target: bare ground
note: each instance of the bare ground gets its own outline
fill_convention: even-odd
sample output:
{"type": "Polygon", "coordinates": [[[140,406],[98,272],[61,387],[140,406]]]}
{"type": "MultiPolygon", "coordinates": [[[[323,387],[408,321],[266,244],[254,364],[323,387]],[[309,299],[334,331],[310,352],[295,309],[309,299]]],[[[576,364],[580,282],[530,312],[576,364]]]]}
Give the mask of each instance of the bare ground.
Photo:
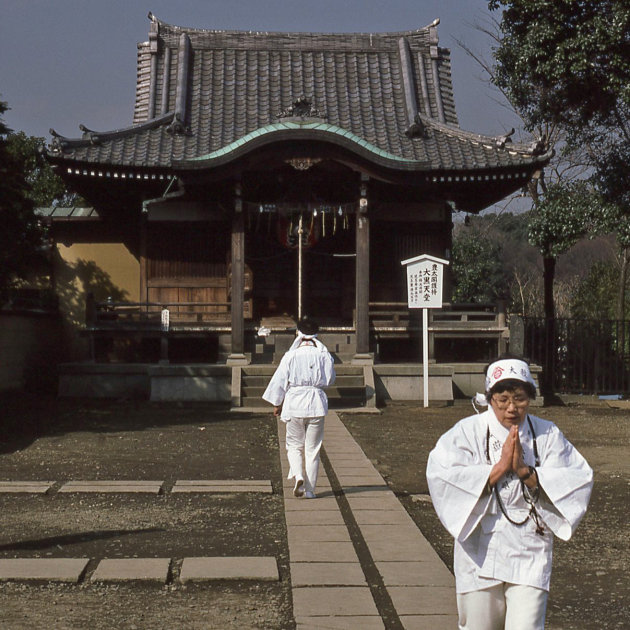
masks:
{"type": "MultiPolygon", "coordinates": [[[[271,479],[273,495],[110,495],[53,494],[46,496],[0,494],[0,558],[29,557],[162,557],[265,555],[277,557],[281,580],[277,583],[225,582],[185,587],[172,579],[165,587],[142,584],[95,585],[86,580],[77,585],[53,584],[0,583],[0,627],[10,630],[146,628],[286,630],[293,626],[276,423],[270,416],[233,414],[223,407],[194,404],[155,404],[133,401],[75,401],[28,397],[16,394],[1,394],[0,480],[144,479],[166,481],[166,488],[177,479],[271,479]]],[[[572,541],[556,545],[548,618],[549,630],[630,628],[629,527],[630,467],[628,456],[630,412],[598,406],[540,408],[534,412],[556,422],[595,468],[595,486],[590,510],[572,541]]],[[[379,416],[341,414],[343,420],[449,567],[453,544],[435,516],[428,496],[424,471],[428,453],[441,433],[469,412],[469,407],[457,406],[425,409],[418,404],[389,404],[379,416]]]]}

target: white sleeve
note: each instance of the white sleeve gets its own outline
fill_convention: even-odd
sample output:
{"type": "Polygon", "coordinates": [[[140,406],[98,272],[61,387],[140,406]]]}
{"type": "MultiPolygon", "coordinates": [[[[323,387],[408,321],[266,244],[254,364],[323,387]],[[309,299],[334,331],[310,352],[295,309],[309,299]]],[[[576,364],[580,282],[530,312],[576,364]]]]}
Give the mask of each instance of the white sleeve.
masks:
{"type": "Polygon", "coordinates": [[[536,470],[542,492],[538,508],[543,519],[556,536],[564,540],[570,539],[586,511],[589,502],[593,484],[593,472],[584,458],[555,425],[551,424],[544,435],[545,439],[541,440],[541,461],[536,470]]]}
{"type": "Polygon", "coordinates": [[[492,497],[491,493],[484,493],[492,466],[486,462],[482,449],[475,439],[474,431],[463,429],[461,421],[440,438],[429,456],[426,473],[431,497],[440,521],[454,538],[463,541],[470,535],[488,509],[492,497]]]}
{"type": "Polygon", "coordinates": [[[283,403],[289,383],[289,379],[288,358],[286,353],[282,358],[264,393],[263,392],[262,398],[266,401],[275,406],[279,406],[283,403]]]}

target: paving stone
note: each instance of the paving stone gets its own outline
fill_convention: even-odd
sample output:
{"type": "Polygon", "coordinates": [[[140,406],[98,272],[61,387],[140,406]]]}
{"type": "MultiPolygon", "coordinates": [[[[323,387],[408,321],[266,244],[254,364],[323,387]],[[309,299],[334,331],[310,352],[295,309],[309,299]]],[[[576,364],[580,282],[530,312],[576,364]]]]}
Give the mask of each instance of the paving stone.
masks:
{"type": "Polygon", "coordinates": [[[19,559],[0,559],[0,580],[42,580],[77,583],[89,562],[89,558],[21,558],[19,559]]]}
{"type": "Polygon", "coordinates": [[[310,541],[292,543],[289,548],[290,557],[292,562],[353,562],[358,561],[354,546],[351,542],[319,542],[314,544],[310,541]]]}
{"type": "Polygon", "coordinates": [[[181,582],[219,580],[245,580],[276,581],[280,579],[276,559],[272,557],[253,557],[243,556],[241,557],[202,557],[184,558],[181,569],[179,578],[181,582]]]}
{"type": "Polygon", "coordinates": [[[298,498],[291,496],[285,500],[285,512],[298,511],[306,511],[315,512],[329,510],[339,511],[339,507],[336,498],[333,496],[319,496],[315,499],[298,498]]]}
{"type": "MultiPolygon", "coordinates": [[[[315,617],[320,616],[345,618],[356,616],[375,616],[380,620],[380,616],[372,598],[369,587],[325,587],[313,586],[313,587],[292,588],[294,615],[296,619],[303,617],[315,617]]],[[[346,628],[353,628],[358,626],[346,625],[346,628]]]]}
{"type": "Polygon", "coordinates": [[[286,523],[288,527],[295,525],[344,525],[344,520],[338,508],[337,510],[307,511],[291,511],[285,512],[286,523]]]}
{"type": "Polygon", "coordinates": [[[446,586],[454,588],[455,584],[453,576],[438,556],[436,560],[408,562],[410,561],[394,562],[389,562],[377,561],[376,566],[383,579],[385,586],[446,586]]]}
{"type": "Polygon", "coordinates": [[[368,541],[367,544],[371,555],[374,561],[422,561],[425,557],[425,551],[421,546],[412,544],[402,544],[396,541],[383,540],[379,541],[368,541]]]}
{"type": "Polygon", "coordinates": [[[359,561],[353,562],[291,562],[290,566],[291,580],[292,587],[323,585],[332,586],[363,586],[368,585],[359,561]]]}
{"type": "Polygon", "coordinates": [[[332,617],[319,616],[317,617],[304,617],[296,618],[296,630],[346,630],[359,628],[362,630],[384,630],[385,626],[381,618],[374,616],[354,616],[332,617]]]}
{"type": "Polygon", "coordinates": [[[346,496],[351,509],[353,512],[363,510],[375,511],[384,510],[393,510],[397,509],[404,512],[404,509],[396,497],[393,494],[389,495],[385,495],[379,498],[363,497],[356,495],[346,496]]]}
{"type": "Polygon", "coordinates": [[[388,487],[385,481],[379,476],[367,474],[356,474],[338,474],[337,477],[342,489],[349,487],[372,486],[381,486],[388,487]]]}
{"type": "Polygon", "coordinates": [[[342,525],[294,525],[288,528],[289,545],[293,541],[294,542],[308,541],[313,542],[350,542],[350,536],[347,528],[342,525]]]}
{"type": "Polygon", "coordinates": [[[433,586],[413,587],[402,586],[398,587],[391,586],[387,589],[398,615],[457,615],[455,588],[433,586]]]}
{"type": "Polygon", "coordinates": [[[122,559],[103,559],[99,563],[91,578],[92,582],[117,581],[157,581],[163,583],[167,581],[170,562],[170,558],[124,558],[122,559]]]}
{"type": "Polygon", "coordinates": [[[398,500],[393,492],[385,485],[381,486],[357,486],[344,488],[344,494],[349,498],[375,498],[379,499],[383,498],[386,500],[398,500]]]}
{"type": "Polygon", "coordinates": [[[2,481],[0,484],[0,493],[23,493],[44,494],[49,491],[55,482],[53,481],[2,481]]]}
{"type": "Polygon", "coordinates": [[[458,627],[458,615],[423,615],[409,616],[405,615],[399,617],[404,630],[452,630],[458,627]]]}
{"type": "Polygon", "coordinates": [[[171,493],[237,493],[246,492],[271,494],[273,492],[271,482],[266,480],[177,480],[173,486],[171,493]]]}
{"type": "Polygon", "coordinates": [[[77,492],[88,493],[146,493],[159,494],[164,481],[146,481],[128,480],[124,481],[100,480],[95,481],[71,481],[66,483],[60,488],[59,493],[66,493],[77,492]]]}
{"type": "Polygon", "coordinates": [[[359,510],[353,511],[353,515],[356,521],[359,525],[365,525],[369,524],[376,525],[389,525],[414,523],[412,519],[404,509],[396,508],[397,509],[379,510],[359,510]]]}

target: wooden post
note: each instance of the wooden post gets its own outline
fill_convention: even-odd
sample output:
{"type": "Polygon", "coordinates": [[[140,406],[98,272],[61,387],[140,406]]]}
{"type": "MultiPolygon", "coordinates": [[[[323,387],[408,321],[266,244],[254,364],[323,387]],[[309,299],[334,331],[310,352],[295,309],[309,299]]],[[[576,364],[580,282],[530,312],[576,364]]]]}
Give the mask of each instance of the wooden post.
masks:
{"type": "Polygon", "coordinates": [[[227,360],[228,365],[246,364],[247,362],[244,352],[244,275],[245,263],[244,258],[245,254],[243,204],[241,196],[241,188],[240,183],[236,185],[235,192],[234,212],[232,226],[231,251],[231,352],[227,360]]]}
{"type": "MultiPolygon", "coordinates": [[[[147,283],[148,285],[147,272],[148,268],[147,261],[147,221],[148,217],[143,208],[142,214],[140,218],[140,257],[139,255],[140,268],[139,302],[144,303],[148,302],[147,283]]],[[[149,310],[147,305],[146,312],[149,310]]]]}
{"type": "Polygon", "coordinates": [[[362,176],[361,193],[358,211],[356,215],[356,300],[356,353],[353,359],[353,363],[373,363],[373,358],[369,352],[369,276],[370,270],[369,266],[370,250],[370,229],[368,213],[367,182],[367,177],[362,176]]]}

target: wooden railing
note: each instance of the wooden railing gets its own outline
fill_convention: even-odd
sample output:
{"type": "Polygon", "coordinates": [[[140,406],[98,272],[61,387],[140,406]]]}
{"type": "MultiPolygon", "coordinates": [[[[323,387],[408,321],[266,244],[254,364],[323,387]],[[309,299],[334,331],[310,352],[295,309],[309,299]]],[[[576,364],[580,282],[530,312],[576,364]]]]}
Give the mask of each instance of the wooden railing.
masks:
{"type": "MultiPolygon", "coordinates": [[[[497,340],[497,354],[505,352],[509,335],[504,302],[500,301],[496,304],[464,303],[445,303],[441,309],[428,309],[429,321],[429,357],[434,358],[434,341],[439,338],[483,338],[497,340]]],[[[370,328],[375,332],[392,336],[408,334],[412,331],[420,331],[422,327],[422,309],[409,309],[407,302],[369,302],[370,328]]]]}
{"type": "MultiPolygon", "coordinates": [[[[169,303],[133,302],[95,301],[89,294],[86,300],[86,325],[87,329],[146,330],[159,330],[162,325],[162,311],[165,307],[169,312],[169,325],[178,325],[229,324],[231,320],[231,304],[227,302],[177,302],[169,303]]],[[[246,312],[245,317],[251,316],[246,312]]]]}

